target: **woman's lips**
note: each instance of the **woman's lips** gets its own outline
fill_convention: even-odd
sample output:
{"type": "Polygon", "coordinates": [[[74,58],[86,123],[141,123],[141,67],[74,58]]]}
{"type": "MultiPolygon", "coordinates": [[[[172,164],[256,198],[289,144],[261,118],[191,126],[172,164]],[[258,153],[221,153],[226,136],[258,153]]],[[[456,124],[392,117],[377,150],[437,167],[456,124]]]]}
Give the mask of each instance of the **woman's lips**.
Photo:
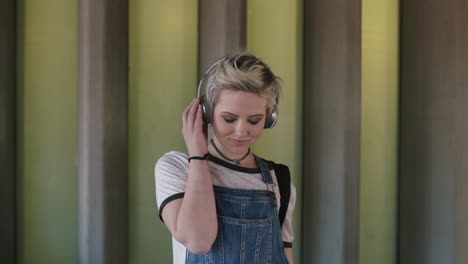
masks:
{"type": "Polygon", "coordinates": [[[249,142],[249,140],[243,140],[231,139],[232,142],[239,145],[245,144],[249,142]]]}

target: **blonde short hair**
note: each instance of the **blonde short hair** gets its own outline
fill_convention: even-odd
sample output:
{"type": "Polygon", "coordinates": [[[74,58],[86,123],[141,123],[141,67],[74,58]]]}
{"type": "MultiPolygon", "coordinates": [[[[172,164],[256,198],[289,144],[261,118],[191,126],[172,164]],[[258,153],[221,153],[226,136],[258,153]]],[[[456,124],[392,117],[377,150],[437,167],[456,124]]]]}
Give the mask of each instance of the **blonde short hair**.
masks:
{"type": "Polygon", "coordinates": [[[262,60],[247,52],[238,52],[232,55],[227,56],[218,61],[211,71],[207,74],[206,97],[208,102],[212,108],[217,102],[221,90],[226,89],[236,91],[241,91],[250,92],[264,96],[267,102],[267,117],[277,106],[281,88],[280,80],[262,60]]]}

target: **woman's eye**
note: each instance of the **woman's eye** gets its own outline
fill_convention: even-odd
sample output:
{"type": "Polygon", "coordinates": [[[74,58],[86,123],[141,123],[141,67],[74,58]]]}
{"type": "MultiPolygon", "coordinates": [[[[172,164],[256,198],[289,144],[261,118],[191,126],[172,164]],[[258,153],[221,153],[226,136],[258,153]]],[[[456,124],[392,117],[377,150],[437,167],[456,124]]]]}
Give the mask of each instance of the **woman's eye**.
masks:
{"type": "Polygon", "coordinates": [[[228,118],[224,117],[225,122],[230,123],[232,123],[236,120],[234,119],[228,118]]]}
{"type": "Polygon", "coordinates": [[[250,122],[253,126],[254,125],[258,124],[260,120],[249,120],[249,124],[250,122]]]}

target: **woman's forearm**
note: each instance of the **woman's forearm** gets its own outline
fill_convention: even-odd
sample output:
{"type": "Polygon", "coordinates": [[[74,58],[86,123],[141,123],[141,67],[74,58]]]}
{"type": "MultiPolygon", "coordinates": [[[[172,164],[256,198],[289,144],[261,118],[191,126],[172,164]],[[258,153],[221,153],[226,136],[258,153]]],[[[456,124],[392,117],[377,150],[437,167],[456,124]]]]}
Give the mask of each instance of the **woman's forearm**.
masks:
{"type": "Polygon", "coordinates": [[[216,238],[217,232],[217,221],[216,208],[210,171],[206,160],[192,160],[189,167],[186,189],[184,197],[178,213],[175,238],[184,244],[192,253],[201,254],[207,253],[210,249],[216,238]]]}

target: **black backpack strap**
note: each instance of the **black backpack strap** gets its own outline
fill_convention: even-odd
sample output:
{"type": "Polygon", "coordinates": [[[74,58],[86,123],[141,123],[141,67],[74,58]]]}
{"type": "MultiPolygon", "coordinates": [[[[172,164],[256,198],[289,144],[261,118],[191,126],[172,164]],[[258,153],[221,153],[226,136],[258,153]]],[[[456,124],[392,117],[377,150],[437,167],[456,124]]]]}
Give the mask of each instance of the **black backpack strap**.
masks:
{"type": "Polygon", "coordinates": [[[290,198],[291,186],[290,184],[291,182],[290,172],[288,167],[282,164],[276,164],[272,162],[273,167],[274,169],[278,184],[280,195],[280,199],[279,218],[281,227],[282,227],[285,219],[288,208],[290,198]]]}

